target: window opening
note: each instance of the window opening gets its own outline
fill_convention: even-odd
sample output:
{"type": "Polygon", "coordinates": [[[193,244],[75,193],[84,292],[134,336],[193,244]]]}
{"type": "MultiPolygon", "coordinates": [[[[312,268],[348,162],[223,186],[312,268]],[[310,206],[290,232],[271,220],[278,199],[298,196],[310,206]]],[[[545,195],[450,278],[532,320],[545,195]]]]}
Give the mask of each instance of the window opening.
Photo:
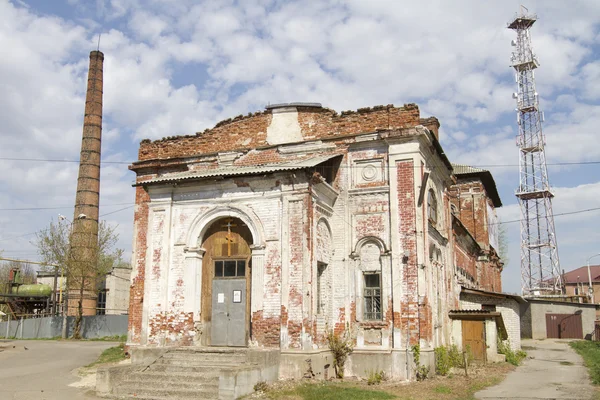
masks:
{"type": "Polygon", "coordinates": [[[317,273],[317,313],[319,314],[323,313],[324,306],[323,289],[322,291],[323,285],[324,273],[327,267],[327,264],[319,262],[317,268],[318,268],[317,273]]]}
{"type": "Polygon", "coordinates": [[[364,296],[365,318],[367,320],[382,320],[381,303],[381,275],[379,272],[375,273],[368,273],[364,272],[364,296]]]}
{"type": "Polygon", "coordinates": [[[436,226],[438,217],[437,212],[437,210],[438,206],[436,197],[434,192],[431,188],[428,193],[428,218],[431,224],[435,226],[436,226]]]}
{"type": "Polygon", "coordinates": [[[214,276],[219,278],[224,277],[224,278],[243,277],[246,275],[246,260],[214,260],[214,276]]]}
{"type": "Polygon", "coordinates": [[[101,290],[98,294],[97,306],[97,310],[96,315],[105,315],[106,313],[106,306],[107,290],[101,290]]]}

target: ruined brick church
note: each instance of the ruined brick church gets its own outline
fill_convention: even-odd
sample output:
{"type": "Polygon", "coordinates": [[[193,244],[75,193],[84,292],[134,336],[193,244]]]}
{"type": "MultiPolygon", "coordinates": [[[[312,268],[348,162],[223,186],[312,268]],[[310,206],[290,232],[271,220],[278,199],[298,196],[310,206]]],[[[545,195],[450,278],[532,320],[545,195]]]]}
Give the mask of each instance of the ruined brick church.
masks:
{"type": "Polygon", "coordinates": [[[379,106],[338,113],[313,102],[270,105],[265,110],[219,122],[215,127],[196,134],[140,142],[139,159],[129,168],[137,174],[132,278],[128,345],[132,347],[234,347],[278,350],[280,377],[302,376],[308,354],[317,370],[328,369],[328,331],[348,336],[356,346],[347,366],[346,375],[364,375],[366,367],[381,369],[394,378],[410,378],[410,348],[419,344],[424,362],[431,362],[434,347],[460,342],[460,329],[452,321],[462,310],[461,293],[486,295],[501,292],[502,263],[498,256],[496,208],[502,205],[489,171],[450,163],[440,144],[437,118],[421,118],[417,104],[379,106]]]}

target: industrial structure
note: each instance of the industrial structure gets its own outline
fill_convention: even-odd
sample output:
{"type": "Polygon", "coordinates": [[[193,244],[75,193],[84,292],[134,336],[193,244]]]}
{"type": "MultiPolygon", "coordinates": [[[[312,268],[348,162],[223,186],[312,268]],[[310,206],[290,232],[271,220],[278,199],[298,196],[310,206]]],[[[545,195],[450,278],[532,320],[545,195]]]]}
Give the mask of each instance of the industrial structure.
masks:
{"type": "Polygon", "coordinates": [[[543,114],[539,111],[539,99],[535,83],[535,70],[540,66],[532,49],[530,29],[537,19],[537,15],[529,13],[525,7],[521,6],[521,10],[509,24],[508,28],[517,32],[517,39],[511,42],[515,49],[511,57],[511,65],[515,70],[518,91],[513,95],[517,102],[516,112],[519,131],[517,143],[520,153],[519,165],[520,169],[520,183],[516,195],[519,200],[521,212],[521,270],[523,295],[530,297],[562,294],[562,289],[552,207],[553,194],[550,189],[545,156],[545,140],[542,131],[543,114]]]}
{"type": "Polygon", "coordinates": [[[52,315],[55,310],[56,304],[52,287],[46,284],[24,284],[21,273],[20,268],[11,268],[9,271],[8,281],[6,287],[0,288],[0,305],[4,305],[9,318],[15,319],[26,318],[34,316],[47,316],[52,315]]]}
{"type": "Polygon", "coordinates": [[[97,259],[100,177],[102,122],[103,72],[104,53],[98,51],[91,51],[90,58],[80,160],[79,171],[70,245],[71,274],[68,278],[69,298],[69,314],[74,315],[79,307],[83,307],[83,315],[94,315],[97,301],[96,282],[94,278],[90,273],[90,265],[96,265],[97,259]]]}

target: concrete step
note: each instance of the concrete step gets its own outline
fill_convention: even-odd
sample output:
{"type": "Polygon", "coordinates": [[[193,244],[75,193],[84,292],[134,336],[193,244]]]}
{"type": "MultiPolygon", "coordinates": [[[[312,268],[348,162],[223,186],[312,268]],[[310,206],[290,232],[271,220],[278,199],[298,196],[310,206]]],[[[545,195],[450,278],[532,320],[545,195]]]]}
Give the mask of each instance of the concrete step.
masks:
{"type": "Polygon", "coordinates": [[[192,391],[209,391],[218,389],[219,384],[219,380],[215,378],[214,380],[204,382],[198,381],[194,381],[182,383],[182,382],[155,381],[150,381],[146,379],[138,379],[140,380],[130,379],[124,381],[122,389],[129,391],[150,390],[172,389],[192,391]]]}
{"type": "Polygon", "coordinates": [[[192,374],[185,372],[167,372],[161,371],[157,372],[153,371],[146,371],[144,372],[136,372],[129,375],[125,380],[125,382],[141,383],[146,382],[150,385],[154,385],[155,383],[163,385],[191,385],[200,386],[204,384],[218,383],[219,374],[217,370],[216,373],[204,374],[192,374]]]}
{"type": "Polygon", "coordinates": [[[238,364],[208,364],[198,365],[186,363],[155,363],[145,368],[144,372],[180,373],[187,374],[202,374],[208,376],[219,376],[221,370],[234,369],[260,368],[257,364],[244,363],[238,364]]]}
{"type": "Polygon", "coordinates": [[[193,352],[175,351],[171,351],[164,354],[159,360],[183,360],[197,362],[223,362],[223,361],[239,363],[246,361],[247,357],[245,353],[237,352],[239,353],[230,352],[226,353],[222,352],[193,352]]]}
{"type": "Polygon", "coordinates": [[[119,390],[118,398],[130,398],[151,400],[168,400],[187,399],[210,400],[214,400],[218,398],[218,386],[215,387],[195,390],[181,389],[173,387],[157,389],[147,388],[139,388],[131,387],[123,388],[119,390]]]}

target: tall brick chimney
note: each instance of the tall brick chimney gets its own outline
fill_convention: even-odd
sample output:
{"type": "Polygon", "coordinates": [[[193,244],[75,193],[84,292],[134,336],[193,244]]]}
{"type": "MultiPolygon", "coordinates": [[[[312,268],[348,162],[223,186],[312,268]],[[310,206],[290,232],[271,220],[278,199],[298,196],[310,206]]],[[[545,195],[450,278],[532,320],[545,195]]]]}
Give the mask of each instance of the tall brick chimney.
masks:
{"type": "Polygon", "coordinates": [[[98,256],[96,251],[98,238],[100,175],[102,120],[103,92],[103,68],[104,54],[99,51],[91,51],[90,58],[80,160],[71,239],[70,258],[76,273],[69,276],[69,315],[76,315],[80,299],[82,300],[83,315],[95,315],[97,298],[95,277],[89,266],[97,266],[98,256]]]}

